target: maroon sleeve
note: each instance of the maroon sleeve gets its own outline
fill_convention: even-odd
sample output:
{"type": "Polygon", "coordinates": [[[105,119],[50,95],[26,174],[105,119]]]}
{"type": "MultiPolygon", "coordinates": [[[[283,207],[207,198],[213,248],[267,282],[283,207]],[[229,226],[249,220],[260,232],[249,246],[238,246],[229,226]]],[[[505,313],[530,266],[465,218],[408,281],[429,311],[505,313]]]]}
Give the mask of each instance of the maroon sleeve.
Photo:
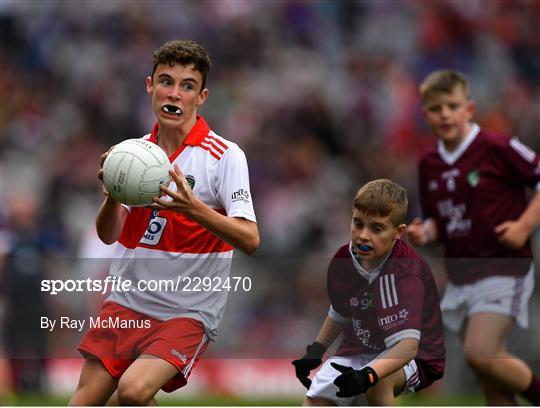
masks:
{"type": "Polygon", "coordinates": [[[336,312],[343,317],[348,318],[350,317],[350,313],[344,304],[343,299],[344,298],[343,294],[346,289],[346,285],[342,282],[348,282],[351,280],[346,277],[348,267],[346,266],[351,262],[347,258],[343,257],[343,252],[341,248],[331,261],[328,267],[327,274],[327,291],[331,305],[336,312]]]}
{"type": "Polygon", "coordinates": [[[399,274],[394,274],[390,273],[380,277],[375,287],[377,323],[382,333],[387,348],[391,348],[399,341],[405,338],[412,338],[420,340],[422,324],[422,314],[424,298],[424,285],[421,279],[417,276],[411,275],[407,275],[400,278],[399,274]]]}
{"type": "Polygon", "coordinates": [[[533,151],[514,137],[508,140],[507,143],[497,149],[497,153],[508,168],[508,175],[511,179],[511,184],[515,186],[524,186],[534,188],[540,188],[540,160],[540,156],[533,151]]]}
{"type": "Polygon", "coordinates": [[[426,164],[425,160],[421,160],[419,164],[418,169],[418,185],[420,197],[420,203],[422,212],[424,219],[431,218],[435,218],[434,210],[431,204],[430,195],[427,188],[428,180],[426,174],[426,164]]]}

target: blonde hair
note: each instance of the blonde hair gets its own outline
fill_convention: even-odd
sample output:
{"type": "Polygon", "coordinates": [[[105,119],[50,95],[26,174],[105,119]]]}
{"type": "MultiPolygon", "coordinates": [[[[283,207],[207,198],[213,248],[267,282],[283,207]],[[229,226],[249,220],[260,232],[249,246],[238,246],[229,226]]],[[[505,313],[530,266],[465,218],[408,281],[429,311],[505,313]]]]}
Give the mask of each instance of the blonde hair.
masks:
{"type": "Polygon", "coordinates": [[[420,85],[419,88],[422,99],[424,102],[435,94],[445,93],[450,94],[458,85],[462,88],[468,100],[469,98],[469,84],[465,75],[459,71],[446,69],[444,70],[438,70],[429,74],[420,85]]]}
{"type": "Polygon", "coordinates": [[[354,208],[364,213],[369,216],[378,216],[385,217],[390,215],[390,219],[394,226],[398,226],[404,222],[406,217],[408,205],[407,193],[405,189],[396,183],[388,179],[380,179],[369,182],[359,189],[354,199],[354,208]]]}

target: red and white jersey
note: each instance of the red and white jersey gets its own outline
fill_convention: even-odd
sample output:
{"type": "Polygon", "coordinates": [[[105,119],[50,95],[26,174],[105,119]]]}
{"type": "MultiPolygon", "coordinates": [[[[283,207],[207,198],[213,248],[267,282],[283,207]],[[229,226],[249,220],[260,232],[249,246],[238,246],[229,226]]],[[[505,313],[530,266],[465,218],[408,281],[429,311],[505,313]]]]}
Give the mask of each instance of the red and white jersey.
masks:
{"type": "MultiPolygon", "coordinates": [[[[128,308],[160,320],[166,320],[178,317],[189,317],[202,321],[210,339],[215,340],[218,326],[222,318],[227,298],[227,281],[232,261],[233,247],[211,233],[196,222],[181,214],[171,211],[152,211],[146,208],[128,207],[129,213],[117,245],[117,254],[111,265],[110,274],[132,282],[130,290],[112,291],[108,299],[128,308]]],[[[173,166],[177,165],[186,178],[194,194],[212,209],[229,217],[239,217],[256,222],[250,190],[247,162],[243,151],[235,144],[212,132],[203,118],[199,116],[196,124],[177,151],[169,158],[173,166]]],[[[151,134],[143,137],[155,143],[159,128],[156,123],[151,134]]],[[[168,188],[176,191],[176,185],[173,181],[168,188]]]]}
{"type": "Polygon", "coordinates": [[[436,222],[440,239],[446,250],[445,264],[450,280],[457,284],[469,284],[486,277],[497,275],[524,276],[528,271],[532,256],[529,243],[519,250],[511,250],[500,243],[494,230],[497,225],[505,221],[518,219],[527,207],[526,187],[540,189],[540,157],[516,139],[484,130],[474,123],[471,132],[454,152],[448,152],[439,140],[437,148],[431,148],[421,159],[419,165],[419,187],[422,208],[425,218],[431,218],[436,222]]]}

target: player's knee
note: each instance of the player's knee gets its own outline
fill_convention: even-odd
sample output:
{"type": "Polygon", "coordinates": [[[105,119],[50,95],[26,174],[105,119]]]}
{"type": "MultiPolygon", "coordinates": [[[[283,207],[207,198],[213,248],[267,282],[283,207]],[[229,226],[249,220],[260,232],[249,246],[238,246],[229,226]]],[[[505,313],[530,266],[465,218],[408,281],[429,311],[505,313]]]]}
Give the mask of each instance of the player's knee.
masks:
{"type": "Polygon", "coordinates": [[[494,356],[489,357],[482,353],[478,353],[471,351],[465,354],[468,365],[476,372],[480,374],[488,373],[492,371],[494,360],[494,356]]]}
{"type": "Polygon", "coordinates": [[[487,342],[481,341],[466,341],[463,347],[464,354],[467,361],[471,366],[480,365],[482,364],[484,360],[488,360],[496,357],[497,353],[497,348],[487,342]]]}
{"type": "Polygon", "coordinates": [[[140,380],[123,380],[121,377],[117,391],[118,401],[120,405],[147,405],[152,399],[154,395],[154,389],[145,382],[140,380]]]}

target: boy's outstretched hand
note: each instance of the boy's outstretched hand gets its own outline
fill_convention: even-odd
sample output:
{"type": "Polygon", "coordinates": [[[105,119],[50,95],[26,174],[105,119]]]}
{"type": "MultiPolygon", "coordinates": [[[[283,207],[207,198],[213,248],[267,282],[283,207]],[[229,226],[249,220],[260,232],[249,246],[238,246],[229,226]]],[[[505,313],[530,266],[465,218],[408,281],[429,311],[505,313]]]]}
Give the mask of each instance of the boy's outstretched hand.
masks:
{"type": "Polygon", "coordinates": [[[155,210],[167,210],[179,212],[189,215],[189,210],[192,209],[194,204],[197,199],[193,193],[189,184],[177,165],[175,164],[173,169],[168,172],[171,176],[171,181],[176,184],[176,192],[167,186],[163,185],[159,186],[162,192],[162,196],[153,198],[153,204],[149,207],[155,210]],[[169,196],[173,200],[164,200],[163,195],[169,196]]]}
{"type": "Polygon", "coordinates": [[[334,384],[340,389],[335,395],[342,398],[349,397],[365,393],[368,389],[376,384],[378,380],[378,377],[374,370],[370,367],[365,367],[360,370],[355,370],[352,368],[335,363],[331,363],[332,367],[343,373],[334,380],[334,384]]]}
{"type": "Polygon", "coordinates": [[[296,376],[303,385],[309,390],[312,381],[308,377],[311,370],[317,367],[322,363],[322,358],[327,349],[322,343],[314,342],[306,347],[306,354],[300,359],[292,361],[292,364],[295,366],[296,376]]]}
{"type": "Polygon", "coordinates": [[[523,247],[527,241],[529,237],[529,231],[518,222],[516,221],[506,221],[496,226],[494,231],[498,236],[498,241],[505,246],[510,249],[517,250],[523,247]]]}

